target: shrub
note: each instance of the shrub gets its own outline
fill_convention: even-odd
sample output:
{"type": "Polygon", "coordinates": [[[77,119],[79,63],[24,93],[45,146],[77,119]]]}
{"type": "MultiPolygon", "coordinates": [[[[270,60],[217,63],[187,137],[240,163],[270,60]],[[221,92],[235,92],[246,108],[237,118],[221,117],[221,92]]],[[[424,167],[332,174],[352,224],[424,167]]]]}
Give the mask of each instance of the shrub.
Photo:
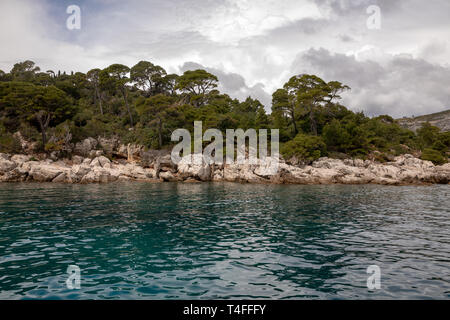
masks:
{"type": "Polygon", "coordinates": [[[349,142],[351,137],[345,128],[341,125],[340,121],[334,119],[324,127],[323,132],[324,140],[328,146],[338,151],[346,151],[349,142]]]}
{"type": "Polygon", "coordinates": [[[436,142],[440,133],[440,129],[437,127],[431,125],[427,122],[419,129],[417,131],[417,136],[421,144],[425,147],[429,147],[434,143],[436,142]]]}
{"type": "Polygon", "coordinates": [[[31,142],[32,141],[41,141],[41,133],[33,126],[27,123],[21,123],[21,124],[18,130],[21,134],[24,139],[31,142]]]}
{"type": "Polygon", "coordinates": [[[439,136],[439,140],[444,144],[448,147],[446,148],[450,148],[450,131],[446,131],[448,132],[442,132],[439,136]]]}
{"type": "Polygon", "coordinates": [[[424,149],[421,159],[423,160],[427,160],[432,162],[436,165],[441,165],[447,163],[447,158],[442,155],[439,151],[427,148],[428,149],[424,149]]]}
{"type": "Polygon", "coordinates": [[[71,131],[74,126],[73,122],[69,121],[60,124],[54,128],[51,128],[50,132],[50,137],[48,141],[45,146],[45,151],[49,152],[56,151],[65,151],[70,152],[72,145],[71,143],[72,139],[72,135],[71,131]]]}
{"type": "Polygon", "coordinates": [[[0,127],[0,152],[3,153],[20,153],[22,150],[21,144],[19,140],[13,135],[9,133],[7,133],[5,129],[2,127],[0,127]]]}
{"type": "Polygon", "coordinates": [[[360,154],[362,149],[367,150],[369,149],[367,140],[368,132],[363,126],[358,124],[358,122],[353,119],[347,119],[345,122],[334,119],[323,128],[323,132],[322,134],[329,150],[331,150],[355,155],[360,154]]]}
{"type": "Polygon", "coordinates": [[[448,148],[442,141],[437,140],[432,146],[432,149],[436,150],[440,152],[445,152],[449,149],[448,148]]]}
{"type": "Polygon", "coordinates": [[[139,144],[143,145],[148,148],[154,149],[158,149],[158,136],[156,131],[151,128],[141,126],[139,123],[134,130],[128,132],[120,138],[124,144],[131,143],[139,144]]]}
{"type": "Polygon", "coordinates": [[[313,136],[307,135],[300,133],[292,140],[284,144],[281,149],[281,152],[285,158],[290,158],[294,156],[304,161],[311,162],[318,159],[326,154],[326,146],[324,140],[319,136],[313,136]]]}
{"type": "Polygon", "coordinates": [[[46,143],[45,148],[44,148],[46,152],[60,151],[62,150],[62,146],[58,143],[53,141],[51,142],[46,143]]]}
{"type": "Polygon", "coordinates": [[[363,157],[363,158],[368,155],[368,150],[359,148],[360,149],[355,149],[351,151],[350,150],[350,155],[354,157],[359,158],[363,157]]]}

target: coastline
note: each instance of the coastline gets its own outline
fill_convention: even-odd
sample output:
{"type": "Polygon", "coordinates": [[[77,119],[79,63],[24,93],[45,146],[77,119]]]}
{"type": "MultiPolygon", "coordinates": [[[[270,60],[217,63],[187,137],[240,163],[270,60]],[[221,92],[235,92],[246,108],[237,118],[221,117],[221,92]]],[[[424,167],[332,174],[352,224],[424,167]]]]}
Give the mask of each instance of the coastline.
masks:
{"type": "Polygon", "coordinates": [[[277,173],[273,175],[267,167],[257,165],[239,164],[209,165],[205,163],[197,164],[183,160],[177,165],[172,163],[168,154],[156,156],[149,160],[135,160],[132,155],[128,154],[128,159],[111,160],[101,154],[92,158],[75,155],[70,159],[53,159],[49,158],[38,160],[32,156],[19,154],[14,155],[0,154],[0,182],[45,182],[85,184],[92,183],[107,183],[119,181],[176,182],[194,183],[211,181],[216,182],[229,182],[271,184],[297,184],[310,185],[333,184],[365,184],[400,185],[450,184],[450,163],[439,166],[435,166],[432,162],[419,159],[407,154],[396,157],[393,161],[381,164],[370,160],[350,159],[343,160],[327,158],[321,158],[309,165],[293,166],[281,160],[277,173]]]}

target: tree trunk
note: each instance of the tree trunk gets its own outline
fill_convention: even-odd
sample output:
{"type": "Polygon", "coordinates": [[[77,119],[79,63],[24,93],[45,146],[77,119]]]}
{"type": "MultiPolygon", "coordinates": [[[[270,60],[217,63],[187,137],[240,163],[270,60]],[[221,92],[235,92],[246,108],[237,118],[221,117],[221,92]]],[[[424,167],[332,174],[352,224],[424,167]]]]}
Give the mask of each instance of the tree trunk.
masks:
{"type": "Polygon", "coordinates": [[[37,119],[41,129],[42,140],[43,144],[43,148],[45,151],[45,146],[47,141],[46,136],[46,128],[48,127],[50,120],[50,115],[46,115],[46,116],[41,112],[36,115],[36,117],[37,119]],[[44,119],[45,116],[45,121],[44,119]]]}
{"type": "Polygon", "coordinates": [[[100,94],[99,96],[99,103],[101,115],[103,116],[104,112],[103,114],[102,100],[100,94]]]}
{"type": "Polygon", "coordinates": [[[157,119],[159,120],[158,128],[159,142],[159,146],[161,150],[162,148],[162,122],[161,118],[157,119]]]}
{"type": "Polygon", "coordinates": [[[97,98],[99,103],[100,112],[103,117],[103,115],[102,101],[98,87],[95,88],[97,98]]]}
{"type": "Polygon", "coordinates": [[[310,114],[310,126],[312,134],[317,136],[317,127],[316,122],[314,118],[314,114],[313,109],[311,109],[310,114]]]}
{"type": "Polygon", "coordinates": [[[130,118],[131,126],[132,127],[134,126],[133,122],[133,118],[130,110],[127,98],[126,90],[127,89],[123,88],[122,92],[125,104],[130,118]]]}
{"type": "Polygon", "coordinates": [[[295,119],[295,114],[293,110],[291,110],[291,115],[294,128],[294,136],[296,136],[298,134],[298,130],[297,125],[295,119]]]}
{"type": "Polygon", "coordinates": [[[45,150],[46,140],[46,135],[45,128],[44,130],[41,124],[41,132],[43,144],[44,151],[45,150]]]}

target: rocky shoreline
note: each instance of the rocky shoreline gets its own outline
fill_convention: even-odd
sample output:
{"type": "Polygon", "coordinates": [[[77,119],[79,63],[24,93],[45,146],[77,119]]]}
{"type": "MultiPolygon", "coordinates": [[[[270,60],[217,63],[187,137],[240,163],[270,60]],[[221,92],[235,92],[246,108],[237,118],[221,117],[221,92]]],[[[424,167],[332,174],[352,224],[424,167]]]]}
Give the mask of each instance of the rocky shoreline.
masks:
{"type": "Polygon", "coordinates": [[[326,158],[321,158],[310,165],[294,166],[281,161],[277,174],[271,175],[267,167],[255,165],[247,165],[227,164],[223,165],[193,164],[184,158],[177,166],[172,163],[168,154],[154,157],[148,161],[130,159],[130,153],[127,159],[111,160],[103,155],[96,156],[92,158],[79,156],[74,156],[70,159],[53,160],[49,158],[38,160],[28,155],[14,155],[0,154],[0,182],[26,182],[30,181],[64,183],[106,183],[118,181],[142,181],[157,182],[174,181],[185,182],[222,181],[248,183],[301,184],[381,184],[385,185],[448,184],[450,180],[450,163],[440,166],[435,166],[431,162],[418,159],[410,155],[404,155],[397,157],[391,162],[382,164],[367,160],[351,159],[342,160],[326,158]]]}
{"type": "MultiPolygon", "coordinates": [[[[187,182],[218,181],[250,183],[297,184],[381,184],[385,185],[450,184],[450,163],[438,166],[429,161],[424,161],[408,154],[393,158],[391,162],[381,163],[369,160],[321,158],[309,165],[295,164],[295,162],[280,160],[278,170],[275,175],[269,167],[262,165],[237,164],[211,165],[204,163],[202,155],[186,156],[177,166],[172,162],[169,151],[144,150],[143,146],[130,144],[126,145],[120,143],[117,139],[88,138],[73,146],[70,157],[64,157],[63,153],[37,154],[32,153],[11,155],[0,153],[0,182],[45,182],[86,184],[91,183],[106,183],[120,181],[177,182],[187,182]]],[[[23,141],[23,150],[31,149],[28,142],[23,141]]]]}

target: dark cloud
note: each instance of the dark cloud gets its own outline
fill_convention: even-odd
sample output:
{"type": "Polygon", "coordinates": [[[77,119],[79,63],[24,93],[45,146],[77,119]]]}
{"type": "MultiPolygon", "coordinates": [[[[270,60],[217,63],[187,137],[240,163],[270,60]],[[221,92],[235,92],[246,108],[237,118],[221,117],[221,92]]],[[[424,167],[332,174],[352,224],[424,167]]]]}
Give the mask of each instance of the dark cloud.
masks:
{"type": "Polygon", "coordinates": [[[320,48],[322,49],[311,49],[297,56],[292,65],[293,70],[300,71],[301,68],[306,68],[312,71],[319,72],[326,78],[330,80],[337,80],[346,83],[350,83],[357,87],[365,87],[370,86],[377,82],[382,78],[385,71],[378,63],[371,61],[367,61],[357,62],[354,56],[349,56],[342,54],[333,54],[326,49],[320,48]]]}
{"type": "Polygon", "coordinates": [[[262,83],[258,83],[253,86],[249,87],[246,83],[244,78],[240,75],[236,73],[227,73],[218,69],[205,67],[203,65],[193,62],[185,62],[180,68],[180,72],[182,73],[188,70],[192,70],[203,69],[217,76],[219,80],[219,90],[229,94],[232,98],[236,98],[242,101],[243,100],[250,96],[255,99],[257,99],[264,105],[268,111],[270,110],[271,100],[271,96],[264,90],[264,86],[262,83]]]}
{"type": "Polygon", "coordinates": [[[450,68],[437,65],[418,59],[403,55],[392,56],[387,62],[382,64],[374,61],[358,61],[355,57],[341,54],[334,54],[324,49],[311,49],[298,55],[291,68],[297,73],[315,73],[327,81],[338,80],[350,86],[353,90],[345,95],[344,102],[354,110],[363,110],[370,115],[388,114],[398,117],[405,115],[417,115],[441,111],[450,108],[450,68]]]}
{"type": "Polygon", "coordinates": [[[324,49],[311,49],[298,55],[291,68],[298,73],[315,73],[327,81],[338,80],[350,86],[353,90],[345,95],[344,102],[354,110],[363,110],[370,115],[388,114],[398,117],[406,115],[417,115],[441,111],[450,108],[450,68],[432,64],[420,59],[416,59],[406,56],[392,56],[390,60],[384,64],[372,61],[358,61],[355,57],[341,54],[334,54],[324,49]]]}
{"type": "Polygon", "coordinates": [[[338,38],[343,42],[349,43],[350,42],[355,42],[355,38],[354,40],[351,36],[343,34],[339,34],[341,35],[338,35],[338,38]]]}

